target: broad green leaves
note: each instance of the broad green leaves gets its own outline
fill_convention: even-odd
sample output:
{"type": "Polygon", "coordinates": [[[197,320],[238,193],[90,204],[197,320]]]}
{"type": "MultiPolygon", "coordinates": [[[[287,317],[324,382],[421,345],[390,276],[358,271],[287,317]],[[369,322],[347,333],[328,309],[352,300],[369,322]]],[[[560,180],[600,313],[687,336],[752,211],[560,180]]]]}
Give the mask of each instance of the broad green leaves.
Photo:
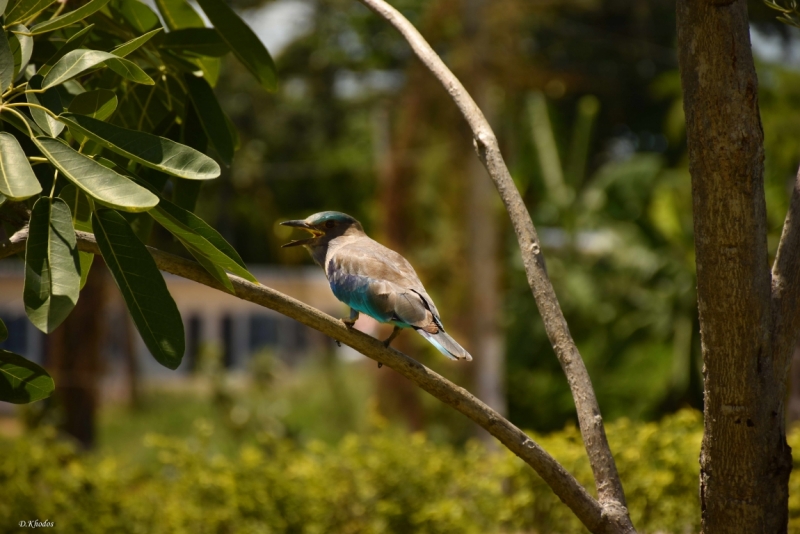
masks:
{"type": "Polygon", "coordinates": [[[139,1],[122,0],[116,4],[111,5],[111,12],[118,16],[120,16],[132,26],[137,32],[146,32],[151,30],[160,23],[157,15],[146,5],[139,1]]]}
{"type": "Polygon", "coordinates": [[[111,53],[120,57],[124,57],[136,50],[148,42],[148,41],[163,30],[158,28],[128,41],[113,49],[111,53]]]}
{"type": "MultiPolygon", "coordinates": [[[[22,202],[31,210],[23,301],[30,320],[43,332],[52,332],[72,311],[91,266],[93,255],[77,251],[75,231],[93,232],[146,345],[159,362],[172,369],[179,365],[184,349],[182,320],[154,261],[145,246],[154,220],[174,235],[229,293],[234,291],[228,272],[255,282],[239,255],[215,230],[191,212],[203,181],[220,176],[220,165],[204,153],[209,149],[223,163],[230,166],[237,146],[235,131],[211,90],[220,72],[221,58],[232,51],[264,87],[275,89],[275,67],[265,47],[223,0],[201,0],[200,4],[215,27],[210,28],[193,0],[155,0],[161,19],[144,2],[131,0],[0,0],[4,20],[0,38],[0,93],[4,105],[0,118],[8,131],[0,131],[0,204],[22,202]],[[151,217],[138,217],[132,228],[118,211],[150,212],[151,217]],[[173,176],[171,202],[158,198],[169,176],[173,176]],[[58,190],[59,197],[45,196],[58,190]]],[[[45,397],[52,391],[52,380],[42,369],[17,355],[0,351],[0,401],[25,402],[45,397]]],[[[0,321],[0,342],[8,334],[0,321]]]]}
{"type": "Polygon", "coordinates": [[[33,50],[33,38],[28,35],[28,29],[24,26],[19,24],[9,28],[11,33],[8,37],[11,51],[14,58],[14,79],[24,69],[30,60],[33,50]]]}
{"type": "Polygon", "coordinates": [[[124,218],[116,211],[100,209],[93,214],[92,224],[99,248],[124,298],[129,311],[139,332],[147,347],[159,363],[171,369],[177,368],[181,361],[185,348],[183,323],[176,305],[168,291],[163,278],[150,254],[128,225],[124,218]]]}
{"type": "Polygon", "coordinates": [[[23,298],[27,315],[33,324],[43,332],[50,333],[63,322],[77,303],[80,287],[80,265],[75,235],[70,210],[66,203],[60,198],[41,197],[35,204],[31,216],[25,259],[25,274],[23,298]]]}
{"type": "MultiPolygon", "coordinates": [[[[63,187],[59,195],[69,207],[71,213],[74,229],[79,231],[92,232],[91,219],[91,207],[84,193],[79,190],[75,185],[70,183],[63,187]]],[[[81,278],[80,283],[80,288],[84,288],[94,258],[94,254],[87,252],[79,252],[81,278]]]]}
{"type": "Polygon", "coordinates": [[[200,57],[222,57],[230,51],[229,47],[216,30],[212,28],[187,28],[172,31],[165,35],[160,48],[179,52],[200,57]]]}
{"type": "Polygon", "coordinates": [[[54,139],[43,137],[37,137],[33,140],[44,156],[65,176],[73,183],[91,197],[107,206],[131,212],[139,212],[146,211],[158,203],[158,197],[145,189],[88,157],[75,151],[64,142],[59,139],[54,139]]]}
{"type": "Polygon", "coordinates": [[[98,11],[104,7],[110,0],[93,0],[76,9],[53,19],[37,24],[31,28],[30,33],[35,35],[63,28],[81,20],[98,11]]]}
{"type": "Polygon", "coordinates": [[[13,200],[23,200],[41,192],[41,185],[34,174],[26,155],[15,137],[7,132],[0,132],[0,193],[13,200]]]}
{"type": "Polygon", "coordinates": [[[165,138],[142,132],[122,128],[87,116],[65,113],[59,118],[72,129],[115,152],[141,164],[181,178],[202,180],[216,178],[220,173],[219,167],[214,161],[198,151],[165,138]]]}
{"type": "Polygon", "coordinates": [[[197,12],[192,8],[186,0],[156,0],[156,3],[166,23],[169,30],[175,30],[183,28],[196,27],[204,27],[204,22],[197,12]]]}
{"type": "MultiPolygon", "coordinates": [[[[169,202],[162,199],[158,206],[149,212],[152,217],[180,240],[195,257],[202,256],[218,267],[248,280],[254,283],[258,283],[256,278],[248,272],[240,258],[233,248],[214,230],[203,221],[192,213],[182,209],[169,202]]],[[[221,278],[217,277],[214,271],[209,271],[233,293],[233,288],[225,275],[221,278]]]]}
{"type": "Polygon", "coordinates": [[[103,120],[107,118],[113,113],[117,106],[118,100],[114,92],[104,89],[91,90],[75,96],[69,106],[70,113],[85,115],[99,120],[103,120]]]}
{"type": "Polygon", "coordinates": [[[24,22],[48,7],[51,4],[56,0],[21,0],[14,5],[6,15],[4,25],[9,26],[24,22]]]}
{"type": "Polygon", "coordinates": [[[80,48],[92,30],[94,25],[89,25],[73,35],[41,66],[36,73],[42,76],[46,76],[55,64],[68,53],[80,48]]]}
{"type": "MultiPolygon", "coordinates": [[[[63,106],[60,97],[56,88],[51,88],[42,93],[27,93],[26,96],[29,103],[42,106],[50,111],[51,113],[36,107],[30,109],[31,115],[36,123],[42,130],[47,135],[51,137],[57,137],[64,128],[64,124],[55,119],[52,115],[59,115],[63,110],[63,106]]],[[[28,82],[30,87],[34,89],[41,89],[42,81],[42,77],[38,75],[34,75],[28,82]]]]}
{"type": "Polygon", "coordinates": [[[221,36],[236,56],[254,76],[262,86],[269,91],[275,91],[277,87],[277,78],[275,65],[266,48],[255,34],[228,5],[224,0],[197,0],[199,4],[221,36]]]}
{"type": "Polygon", "coordinates": [[[0,93],[4,92],[9,88],[13,81],[14,77],[14,58],[6,33],[0,30],[0,93]]]}
{"type": "Polygon", "coordinates": [[[58,60],[46,75],[42,84],[42,88],[48,88],[61,84],[94,67],[104,64],[121,76],[135,82],[147,85],[154,85],[153,81],[139,66],[132,62],[111,53],[96,50],[78,49],[68,53],[58,60]]]}
{"type": "Polygon", "coordinates": [[[187,73],[184,78],[191,99],[203,128],[209,139],[216,149],[220,157],[226,165],[230,165],[232,161],[234,152],[234,143],[227,126],[226,118],[209,84],[203,79],[187,73]]]}
{"type": "Polygon", "coordinates": [[[53,380],[45,370],[36,364],[14,353],[4,350],[0,350],[0,400],[16,404],[23,404],[33,402],[50,396],[55,388],[53,380]]]}

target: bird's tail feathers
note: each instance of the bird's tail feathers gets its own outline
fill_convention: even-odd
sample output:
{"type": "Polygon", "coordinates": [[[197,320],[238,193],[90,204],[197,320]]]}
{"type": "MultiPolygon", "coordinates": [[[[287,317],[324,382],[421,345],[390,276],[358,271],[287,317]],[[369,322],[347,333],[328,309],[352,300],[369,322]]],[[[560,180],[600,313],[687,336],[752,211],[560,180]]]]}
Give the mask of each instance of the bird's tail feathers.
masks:
{"type": "Polygon", "coordinates": [[[447,333],[440,329],[437,333],[433,334],[421,329],[416,329],[417,332],[424,337],[442,353],[449,358],[455,360],[461,360],[472,361],[472,356],[451,337],[447,333]]]}

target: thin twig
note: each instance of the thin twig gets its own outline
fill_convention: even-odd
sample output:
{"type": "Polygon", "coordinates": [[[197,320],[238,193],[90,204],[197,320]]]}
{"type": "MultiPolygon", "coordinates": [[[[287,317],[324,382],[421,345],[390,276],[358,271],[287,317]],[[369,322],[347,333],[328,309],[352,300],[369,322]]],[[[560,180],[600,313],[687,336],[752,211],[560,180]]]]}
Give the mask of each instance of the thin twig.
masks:
{"type": "MultiPolygon", "coordinates": [[[[599,503],[582,487],[578,481],[532,439],[502,416],[466,390],[454,384],[405,354],[384,346],[383,342],[352,328],[347,328],[341,321],[301,302],[263,285],[255,284],[233,275],[228,275],[238,298],[266,307],[298,321],[349,346],[368,357],[395,370],[441,401],[457,410],[485,429],[534,469],[592,532],[609,534],[622,532],[612,517],[607,516],[599,503]]],[[[222,291],[227,290],[198,263],[148,247],[159,269],[222,291]]],[[[0,259],[13,255],[24,250],[28,236],[28,229],[24,228],[11,236],[8,243],[0,246],[0,259]]],[[[76,231],[78,250],[100,255],[94,234],[76,231]]]]}
{"type": "Polygon", "coordinates": [[[579,424],[594,476],[599,499],[605,512],[616,517],[620,525],[626,525],[633,530],[627,511],[623,488],[607,441],[600,411],[588,372],[570,333],[545,267],[538,236],[528,211],[503,159],[495,134],[479,108],[467,91],[411,23],[399,12],[383,0],[359,0],[395,27],[407,41],[419,59],[441,83],[463,115],[472,130],[478,155],[493,181],[508,212],[517,236],[527,277],[551,343],[568,380],[576,406],[579,424]]]}

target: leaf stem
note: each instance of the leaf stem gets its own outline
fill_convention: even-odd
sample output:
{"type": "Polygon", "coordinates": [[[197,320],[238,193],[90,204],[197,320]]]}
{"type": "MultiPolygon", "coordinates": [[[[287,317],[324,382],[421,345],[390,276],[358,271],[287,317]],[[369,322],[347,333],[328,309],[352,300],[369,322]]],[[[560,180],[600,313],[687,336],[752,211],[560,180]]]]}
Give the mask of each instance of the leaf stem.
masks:
{"type": "Polygon", "coordinates": [[[54,119],[58,120],[58,115],[53,112],[47,108],[38,104],[19,102],[21,103],[8,104],[4,106],[9,108],[18,107],[22,106],[35,108],[40,109],[46,112],[51,115],[54,119]]]}
{"type": "Polygon", "coordinates": [[[51,200],[54,196],[54,193],[57,180],[58,176],[58,169],[55,169],[53,182],[50,194],[50,195],[51,200]]]}
{"type": "Polygon", "coordinates": [[[25,125],[27,128],[30,139],[35,137],[34,133],[29,124],[26,118],[21,113],[10,107],[12,105],[2,105],[0,108],[0,112],[7,110],[18,117],[25,125]]]}

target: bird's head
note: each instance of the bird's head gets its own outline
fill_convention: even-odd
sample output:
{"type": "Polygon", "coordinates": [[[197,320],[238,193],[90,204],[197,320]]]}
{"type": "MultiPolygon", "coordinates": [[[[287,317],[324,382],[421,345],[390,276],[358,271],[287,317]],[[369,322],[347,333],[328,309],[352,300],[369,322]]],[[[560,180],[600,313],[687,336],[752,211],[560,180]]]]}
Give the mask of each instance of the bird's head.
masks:
{"type": "Polygon", "coordinates": [[[303,220],[295,220],[285,221],[279,224],[286,226],[301,228],[311,233],[311,237],[305,239],[295,240],[285,244],[281,247],[305,246],[312,247],[327,245],[329,241],[346,233],[351,232],[359,232],[363,233],[363,229],[360,223],[354,218],[344,213],[332,211],[326,211],[318,213],[312,215],[303,220]]]}

